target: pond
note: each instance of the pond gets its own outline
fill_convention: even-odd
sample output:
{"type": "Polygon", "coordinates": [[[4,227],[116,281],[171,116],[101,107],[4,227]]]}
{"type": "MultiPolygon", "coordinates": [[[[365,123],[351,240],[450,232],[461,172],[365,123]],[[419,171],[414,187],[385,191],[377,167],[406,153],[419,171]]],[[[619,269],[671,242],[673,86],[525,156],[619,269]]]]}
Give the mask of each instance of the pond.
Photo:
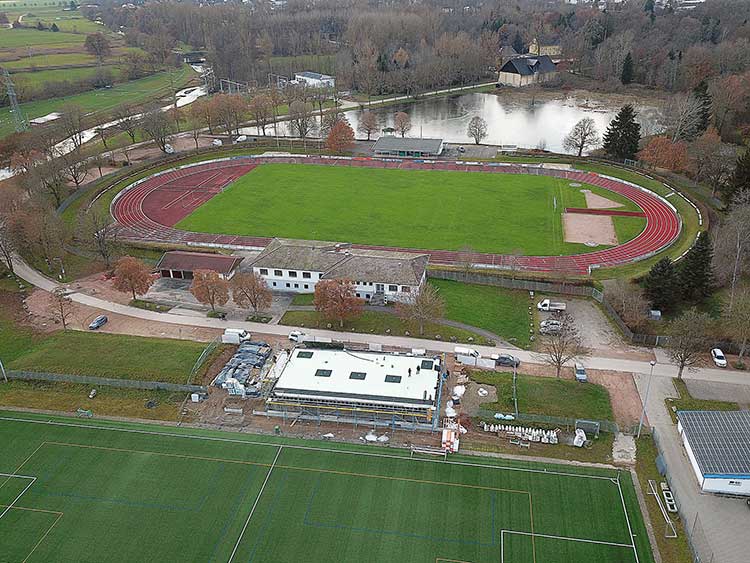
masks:
{"type": "MultiPolygon", "coordinates": [[[[468,122],[476,115],[483,117],[488,125],[488,134],[483,143],[495,145],[514,145],[525,148],[544,148],[550,151],[564,153],[563,140],[577,122],[584,117],[592,117],[601,136],[619,109],[619,105],[582,98],[567,97],[563,99],[541,100],[525,93],[512,100],[505,96],[483,93],[471,93],[449,97],[433,98],[405,104],[391,105],[370,110],[378,115],[383,127],[392,127],[395,114],[401,110],[411,116],[412,127],[408,135],[412,137],[439,138],[455,143],[470,143],[474,141],[467,135],[468,122]]],[[[641,120],[652,122],[658,118],[659,112],[655,107],[635,105],[641,120]]],[[[350,110],[346,114],[355,132],[363,110],[350,110]]]]}

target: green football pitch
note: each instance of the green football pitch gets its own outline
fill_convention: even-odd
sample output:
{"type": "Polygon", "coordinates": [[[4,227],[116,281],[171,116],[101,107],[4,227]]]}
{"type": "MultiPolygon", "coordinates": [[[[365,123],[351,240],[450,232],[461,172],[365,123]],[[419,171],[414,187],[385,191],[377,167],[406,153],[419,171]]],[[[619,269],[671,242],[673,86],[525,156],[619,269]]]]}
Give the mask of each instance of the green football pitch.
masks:
{"type": "MultiPolygon", "coordinates": [[[[527,255],[551,255],[590,252],[596,249],[582,244],[565,242],[561,216],[566,207],[586,207],[585,196],[580,190],[586,189],[622,204],[621,210],[639,210],[634,203],[618,194],[593,186],[570,186],[568,181],[552,177],[491,173],[376,169],[294,164],[263,164],[240,178],[178,223],[177,228],[209,233],[338,241],[411,248],[456,250],[467,245],[480,252],[521,252],[527,255]]],[[[615,231],[620,244],[634,237],[646,226],[642,217],[613,217],[615,231]]]]}
{"type": "Polygon", "coordinates": [[[244,435],[223,432],[8,413],[0,414],[0,562],[116,562],[151,561],[324,562],[505,563],[649,563],[653,561],[629,473],[597,469],[538,464],[455,455],[446,460],[395,449],[244,435]]]}

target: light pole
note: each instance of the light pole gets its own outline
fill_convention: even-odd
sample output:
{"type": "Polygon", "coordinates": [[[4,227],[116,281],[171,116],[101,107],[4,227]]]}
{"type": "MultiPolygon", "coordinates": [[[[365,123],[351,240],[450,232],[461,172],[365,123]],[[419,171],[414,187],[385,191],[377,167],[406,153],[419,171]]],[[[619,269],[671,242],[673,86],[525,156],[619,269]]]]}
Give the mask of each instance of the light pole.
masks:
{"type": "Polygon", "coordinates": [[[5,383],[8,383],[8,380],[6,372],[3,364],[1,360],[0,361],[0,372],[2,373],[3,379],[5,383]]]}
{"type": "Polygon", "coordinates": [[[640,436],[645,416],[647,402],[649,397],[650,389],[653,377],[653,372],[656,361],[651,359],[650,364],[650,373],[645,396],[644,398],[642,410],[639,422],[637,434],[636,438],[640,438],[640,436]]]}
{"type": "Polygon", "coordinates": [[[519,412],[518,413],[517,394],[517,369],[516,360],[513,356],[513,397],[514,403],[515,417],[518,418],[519,412]]]}

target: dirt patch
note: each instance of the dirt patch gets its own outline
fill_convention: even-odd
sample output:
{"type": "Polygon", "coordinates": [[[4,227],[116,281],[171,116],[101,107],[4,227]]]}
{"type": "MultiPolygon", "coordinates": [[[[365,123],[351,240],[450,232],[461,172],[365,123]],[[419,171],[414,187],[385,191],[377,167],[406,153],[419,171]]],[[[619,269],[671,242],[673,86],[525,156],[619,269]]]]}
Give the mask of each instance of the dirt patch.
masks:
{"type": "Polygon", "coordinates": [[[590,382],[605,387],[609,393],[615,421],[622,429],[636,425],[639,421],[642,405],[640,397],[632,374],[605,370],[595,370],[587,369],[587,375],[590,382]]]}
{"type": "Polygon", "coordinates": [[[613,222],[611,217],[594,215],[571,213],[565,213],[562,215],[565,237],[565,242],[586,244],[591,246],[606,245],[616,245],[618,242],[613,222]]]}
{"type": "Polygon", "coordinates": [[[477,415],[483,403],[493,402],[497,402],[497,390],[493,385],[481,384],[471,381],[466,387],[466,391],[461,401],[461,412],[472,417],[477,415]],[[480,388],[487,391],[487,395],[483,397],[478,394],[480,388]]]}
{"type": "Polygon", "coordinates": [[[623,207],[623,205],[607,198],[591,192],[591,190],[584,189],[580,191],[585,195],[587,208],[596,209],[607,209],[623,207]]]}

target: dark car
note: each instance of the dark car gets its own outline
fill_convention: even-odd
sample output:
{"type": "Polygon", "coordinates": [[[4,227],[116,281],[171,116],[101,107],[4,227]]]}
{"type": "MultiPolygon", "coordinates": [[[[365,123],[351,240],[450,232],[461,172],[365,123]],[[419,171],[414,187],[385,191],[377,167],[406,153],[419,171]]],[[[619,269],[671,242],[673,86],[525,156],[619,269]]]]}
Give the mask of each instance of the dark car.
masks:
{"type": "Polygon", "coordinates": [[[495,357],[495,362],[497,366],[518,367],[520,364],[520,360],[512,355],[506,354],[500,354],[495,357]]]}
{"type": "Polygon", "coordinates": [[[108,318],[104,315],[99,315],[101,316],[96,317],[90,324],[88,328],[91,330],[96,330],[98,329],[108,322],[108,318]]]}

